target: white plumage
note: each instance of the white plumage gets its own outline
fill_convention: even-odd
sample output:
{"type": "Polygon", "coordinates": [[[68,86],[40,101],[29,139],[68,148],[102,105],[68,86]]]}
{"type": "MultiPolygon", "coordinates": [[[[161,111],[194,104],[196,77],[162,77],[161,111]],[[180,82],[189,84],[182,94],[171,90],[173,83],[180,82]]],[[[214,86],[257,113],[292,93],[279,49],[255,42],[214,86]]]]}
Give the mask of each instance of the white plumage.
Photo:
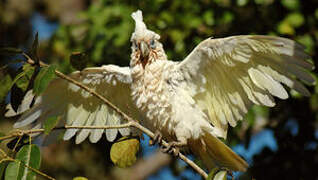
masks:
{"type": "MultiPolygon", "coordinates": [[[[130,67],[120,67],[113,65],[108,65],[97,68],[88,68],[81,72],[74,72],[70,76],[94,89],[101,94],[126,113],[138,120],[145,126],[153,131],[159,131],[167,141],[177,141],[188,146],[193,152],[201,158],[208,168],[219,166],[224,166],[234,170],[244,171],[247,167],[247,163],[233,152],[216,137],[226,138],[228,125],[236,126],[238,121],[243,119],[249,108],[254,104],[272,107],[275,103],[273,96],[284,99],[289,97],[282,83],[306,96],[310,96],[309,92],[299,80],[311,85],[316,81],[307,71],[313,69],[315,65],[305,60],[310,58],[304,51],[304,47],[289,39],[270,36],[248,35],[216,39],[209,38],[202,42],[181,62],[168,61],[167,57],[159,40],[160,36],[154,32],[147,29],[142,19],[142,11],[137,11],[131,15],[136,23],[135,31],[131,37],[132,49],[130,67]]],[[[14,126],[18,128],[34,122],[41,125],[46,118],[53,114],[60,115],[67,125],[111,125],[124,123],[122,119],[111,109],[105,105],[98,99],[76,86],[60,79],[55,79],[49,86],[31,110],[26,111],[26,102],[19,109],[18,114],[25,112],[14,126]]],[[[88,137],[93,144],[99,140],[104,132],[108,140],[112,141],[116,138],[118,131],[123,135],[127,135],[131,132],[127,129],[109,129],[105,130],[97,129],[68,129],[64,135],[64,139],[68,140],[76,135],[76,143],[81,143],[88,137]]],[[[11,116],[15,114],[10,110],[7,115],[11,116]]],[[[30,98],[30,93],[26,98],[30,98]]]]}

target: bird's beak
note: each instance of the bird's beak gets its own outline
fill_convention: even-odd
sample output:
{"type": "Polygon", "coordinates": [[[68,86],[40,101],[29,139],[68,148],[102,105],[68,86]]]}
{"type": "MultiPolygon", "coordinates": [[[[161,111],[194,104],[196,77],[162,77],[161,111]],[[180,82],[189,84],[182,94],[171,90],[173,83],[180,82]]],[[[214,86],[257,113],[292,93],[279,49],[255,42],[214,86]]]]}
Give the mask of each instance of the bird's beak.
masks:
{"type": "Polygon", "coordinates": [[[141,53],[141,57],[144,58],[148,57],[149,55],[150,50],[148,44],[146,42],[142,41],[140,43],[140,48],[139,46],[141,53]]]}

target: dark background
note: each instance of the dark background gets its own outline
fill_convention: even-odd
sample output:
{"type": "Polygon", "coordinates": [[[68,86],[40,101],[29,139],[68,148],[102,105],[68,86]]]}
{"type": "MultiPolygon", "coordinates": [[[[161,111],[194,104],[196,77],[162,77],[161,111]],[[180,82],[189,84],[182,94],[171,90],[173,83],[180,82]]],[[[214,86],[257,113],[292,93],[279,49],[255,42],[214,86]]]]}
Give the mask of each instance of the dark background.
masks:
{"type": "MultiPolygon", "coordinates": [[[[129,39],[134,29],[134,24],[130,14],[137,9],[142,10],[147,27],[161,35],[161,40],[169,58],[176,61],[181,60],[201,41],[209,37],[222,37],[241,34],[256,34],[273,35],[291,38],[306,46],[306,52],[312,56],[312,60],[316,65],[318,61],[317,51],[318,47],[318,1],[314,0],[237,0],[233,1],[227,0],[174,1],[162,0],[137,1],[75,0],[0,0],[0,46],[27,49],[32,43],[35,33],[39,32],[40,43],[39,56],[45,62],[57,65],[62,72],[68,73],[74,70],[69,63],[69,57],[72,52],[86,52],[89,58],[89,66],[99,66],[103,64],[115,64],[125,66],[129,65],[130,55],[130,44],[129,39]]],[[[242,179],[318,179],[318,154],[317,150],[318,136],[318,86],[310,88],[313,95],[308,98],[291,91],[291,98],[287,100],[277,100],[277,106],[271,109],[256,106],[251,109],[243,122],[236,127],[231,129],[227,142],[250,163],[250,167],[246,173],[235,174],[242,179]]],[[[61,141],[42,148],[42,162],[41,171],[58,179],[70,179],[76,176],[84,176],[90,179],[131,179],[143,174],[150,179],[191,179],[200,177],[178,160],[172,159],[168,156],[156,152],[156,147],[148,148],[147,140],[140,141],[142,145],[139,162],[129,169],[114,168],[109,159],[109,149],[111,145],[104,141],[94,144],[87,142],[77,145],[72,141],[66,142],[61,141]]],[[[0,65],[7,68],[0,68],[0,131],[7,133],[11,130],[14,120],[3,118],[5,104],[8,100],[7,92],[16,74],[17,65],[7,65],[13,58],[0,56],[0,65]]],[[[312,73],[317,78],[317,69],[312,73]]]]}

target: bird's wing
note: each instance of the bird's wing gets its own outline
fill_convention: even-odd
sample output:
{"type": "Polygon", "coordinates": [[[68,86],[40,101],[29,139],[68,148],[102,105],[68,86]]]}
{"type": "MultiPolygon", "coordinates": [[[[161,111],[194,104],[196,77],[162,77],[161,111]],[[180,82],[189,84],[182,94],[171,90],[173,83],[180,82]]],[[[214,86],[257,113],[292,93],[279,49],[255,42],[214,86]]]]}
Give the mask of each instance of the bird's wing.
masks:
{"type": "MultiPolygon", "coordinates": [[[[14,126],[16,128],[22,127],[32,123],[37,127],[41,127],[46,119],[51,116],[60,116],[64,120],[60,122],[75,126],[96,126],[115,125],[125,123],[116,112],[101,101],[76,85],[62,79],[58,78],[51,82],[43,94],[37,98],[35,105],[30,109],[26,111],[28,105],[27,101],[22,103],[23,106],[18,113],[22,113],[21,117],[14,126]]],[[[107,65],[101,67],[84,69],[83,71],[70,74],[70,77],[86,85],[105,97],[112,103],[123,111],[134,118],[138,118],[138,113],[130,96],[130,87],[131,79],[129,67],[120,67],[113,65],[107,65]]],[[[76,134],[76,143],[80,143],[85,140],[89,135],[90,142],[97,142],[105,131],[108,141],[112,141],[116,138],[118,131],[123,135],[129,135],[131,129],[125,128],[117,130],[118,129],[67,129],[64,135],[64,139],[67,140],[71,138],[76,134]]],[[[25,99],[32,99],[30,93],[28,93],[25,99]]],[[[6,116],[14,115],[10,109],[6,116]]]]}
{"type": "Polygon", "coordinates": [[[310,93],[299,80],[308,84],[315,84],[315,79],[306,71],[314,69],[314,65],[306,60],[311,57],[304,52],[304,47],[289,39],[279,37],[267,36],[244,35],[242,36],[234,36],[226,38],[216,39],[209,38],[202,42],[187,56],[185,60],[179,63],[178,67],[182,73],[191,89],[193,97],[197,102],[202,110],[207,113],[213,126],[223,129],[222,137],[226,137],[228,123],[232,126],[236,126],[238,120],[241,120],[248,110],[253,104],[262,105],[271,107],[275,105],[272,95],[282,99],[288,98],[288,94],[282,85],[283,84],[293,89],[306,96],[310,96],[310,93]]]}

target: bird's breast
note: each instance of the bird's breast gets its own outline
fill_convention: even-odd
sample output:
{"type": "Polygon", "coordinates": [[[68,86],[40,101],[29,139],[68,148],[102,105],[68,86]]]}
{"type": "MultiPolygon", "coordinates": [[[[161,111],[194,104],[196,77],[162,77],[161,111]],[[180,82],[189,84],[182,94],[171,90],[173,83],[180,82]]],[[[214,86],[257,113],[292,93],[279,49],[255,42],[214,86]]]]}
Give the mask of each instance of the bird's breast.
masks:
{"type": "Polygon", "coordinates": [[[166,67],[157,66],[149,67],[145,69],[140,69],[143,67],[133,67],[132,72],[133,82],[131,86],[132,92],[132,97],[137,107],[143,115],[143,124],[148,128],[154,131],[158,130],[164,134],[172,134],[167,130],[172,129],[173,124],[170,118],[172,113],[172,109],[170,100],[173,95],[173,91],[171,88],[171,82],[167,81],[166,75],[168,70],[166,67]]]}

